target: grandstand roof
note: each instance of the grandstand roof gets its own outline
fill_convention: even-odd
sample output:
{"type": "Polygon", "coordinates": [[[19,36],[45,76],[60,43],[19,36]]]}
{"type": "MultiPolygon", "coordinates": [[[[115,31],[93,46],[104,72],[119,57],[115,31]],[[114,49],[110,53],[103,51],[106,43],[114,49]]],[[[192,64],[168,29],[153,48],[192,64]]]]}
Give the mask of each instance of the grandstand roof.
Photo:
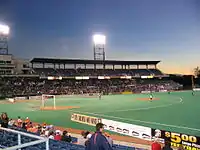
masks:
{"type": "Polygon", "coordinates": [[[94,60],[78,59],[62,59],[46,58],[33,58],[31,61],[31,63],[44,63],[61,64],[99,64],[116,65],[144,65],[148,64],[151,65],[155,65],[159,63],[161,61],[127,61],[111,60],[104,60],[106,61],[98,60],[94,60]]]}

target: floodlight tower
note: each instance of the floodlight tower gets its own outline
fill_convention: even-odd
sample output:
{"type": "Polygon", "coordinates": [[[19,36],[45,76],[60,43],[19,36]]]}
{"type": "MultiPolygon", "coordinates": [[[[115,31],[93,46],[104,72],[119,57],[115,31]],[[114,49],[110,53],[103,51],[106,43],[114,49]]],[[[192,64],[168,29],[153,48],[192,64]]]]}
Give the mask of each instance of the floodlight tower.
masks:
{"type": "Polygon", "coordinates": [[[100,60],[105,61],[105,48],[106,40],[106,36],[101,34],[97,34],[93,35],[94,52],[94,60],[100,60]]]}
{"type": "Polygon", "coordinates": [[[4,25],[0,24],[0,54],[8,54],[8,37],[10,29],[9,28],[7,25],[4,25]]]}

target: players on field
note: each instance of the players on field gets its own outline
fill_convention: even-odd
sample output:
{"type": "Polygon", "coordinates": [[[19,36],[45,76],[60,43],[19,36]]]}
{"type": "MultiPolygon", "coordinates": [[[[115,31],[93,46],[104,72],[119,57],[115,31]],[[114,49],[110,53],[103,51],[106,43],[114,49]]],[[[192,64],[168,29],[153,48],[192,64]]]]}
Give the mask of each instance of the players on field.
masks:
{"type": "Polygon", "coordinates": [[[192,96],[194,96],[195,95],[193,90],[192,92],[192,96]]]}
{"type": "Polygon", "coordinates": [[[98,96],[99,98],[100,101],[101,99],[101,95],[102,97],[101,91],[98,96]]]}
{"type": "Polygon", "coordinates": [[[153,97],[152,92],[149,97],[150,97],[150,101],[154,100],[153,99],[153,97]]]}

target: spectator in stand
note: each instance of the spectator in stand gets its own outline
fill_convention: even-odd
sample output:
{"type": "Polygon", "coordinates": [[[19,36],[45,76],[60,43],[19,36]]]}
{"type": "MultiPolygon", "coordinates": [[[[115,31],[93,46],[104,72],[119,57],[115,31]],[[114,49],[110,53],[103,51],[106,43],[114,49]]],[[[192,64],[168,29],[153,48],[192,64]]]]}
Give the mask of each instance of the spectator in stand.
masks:
{"type": "Polygon", "coordinates": [[[56,133],[55,132],[55,130],[53,125],[49,125],[51,126],[47,126],[47,130],[50,132],[56,133]]]}
{"type": "Polygon", "coordinates": [[[52,132],[49,132],[49,136],[47,136],[51,139],[54,139],[54,134],[55,136],[54,132],[50,131],[52,132]]]}
{"type": "Polygon", "coordinates": [[[106,138],[102,133],[103,131],[103,126],[105,126],[101,123],[98,123],[96,126],[96,131],[89,140],[87,145],[86,146],[86,150],[112,150],[112,149],[106,138]]]}
{"type": "Polygon", "coordinates": [[[27,129],[26,124],[24,121],[22,124],[22,129],[26,130],[27,129]]]}
{"type": "Polygon", "coordinates": [[[17,123],[17,127],[21,128],[22,126],[23,121],[22,120],[20,116],[18,116],[17,123]]]}
{"type": "Polygon", "coordinates": [[[113,142],[112,138],[111,138],[109,133],[105,133],[105,136],[109,143],[111,147],[113,146],[113,142]]]}
{"type": "Polygon", "coordinates": [[[25,121],[26,124],[29,124],[30,122],[30,120],[28,116],[25,121]]]}
{"type": "Polygon", "coordinates": [[[169,140],[166,140],[165,142],[165,146],[161,149],[164,150],[174,150],[171,148],[171,144],[169,140]]]}
{"type": "Polygon", "coordinates": [[[37,135],[38,133],[39,135],[42,131],[42,127],[39,123],[37,127],[38,129],[37,135]]]}
{"type": "Polygon", "coordinates": [[[151,149],[154,150],[161,150],[161,144],[157,142],[159,141],[156,139],[155,140],[151,145],[151,149]]]}
{"type": "Polygon", "coordinates": [[[10,118],[8,125],[10,126],[14,126],[15,122],[15,120],[11,119],[10,118]]]}
{"type": "Polygon", "coordinates": [[[45,135],[45,131],[41,131],[40,136],[43,137],[47,137],[45,135]]]}
{"type": "Polygon", "coordinates": [[[62,136],[61,135],[61,131],[60,130],[56,130],[56,132],[54,138],[55,140],[60,141],[62,136]]]}
{"type": "Polygon", "coordinates": [[[0,119],[0,126],[4,128],[8,128],[9,119],[7,113],[2,113],[0,119]]]}
{"type": "Polygon", "coordinates": [[[87,146],[88,142],[92,135],[89,131],[82,131],[81,133],[82,137],[78,139],[78,144],[80,145],[87,146]]]}
{"type": "Polygon", "coordinates": [[[183,146],[184,145],[180,145],[178,149],[176,150],[185,150],[183,146]]]}
{"type": "Polygon", "coordinates": [[[27,131],[29,128],[33,128],[33,126],[32,122],[30,122],[27,124],[26,125],[27,131]]]}
{"type": "Polygon", "coordinates": [[[69,142],[69,144],[72,140],[70,135],[67,134],[69,133],[65,130],[64,132],[63,130],[63,134],[61,138],[61,141],[69,142]]]}

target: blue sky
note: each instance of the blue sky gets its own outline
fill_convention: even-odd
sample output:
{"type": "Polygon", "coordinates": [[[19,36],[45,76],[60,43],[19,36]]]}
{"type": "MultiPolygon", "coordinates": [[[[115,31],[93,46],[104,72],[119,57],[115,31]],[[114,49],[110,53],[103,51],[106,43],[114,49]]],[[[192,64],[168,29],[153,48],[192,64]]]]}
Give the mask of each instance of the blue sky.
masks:
{"type": "Polygon", "coordinates": [[[103,33],[107,36],[106,55],[106,59],[131,60],[161,60],[159,67],[162,71],[169,73],[191,73],[192,69],[200,64],[199,58],[200,54],[200,0],[0,0],[0,22],[7,24],[11,27],[11,32],[9,42],[9,51],[14,55],[21,58],[46,57],[71,58],[82,58],[93,59],[92,42],[92,35],[97,32],[103,33]]]}

